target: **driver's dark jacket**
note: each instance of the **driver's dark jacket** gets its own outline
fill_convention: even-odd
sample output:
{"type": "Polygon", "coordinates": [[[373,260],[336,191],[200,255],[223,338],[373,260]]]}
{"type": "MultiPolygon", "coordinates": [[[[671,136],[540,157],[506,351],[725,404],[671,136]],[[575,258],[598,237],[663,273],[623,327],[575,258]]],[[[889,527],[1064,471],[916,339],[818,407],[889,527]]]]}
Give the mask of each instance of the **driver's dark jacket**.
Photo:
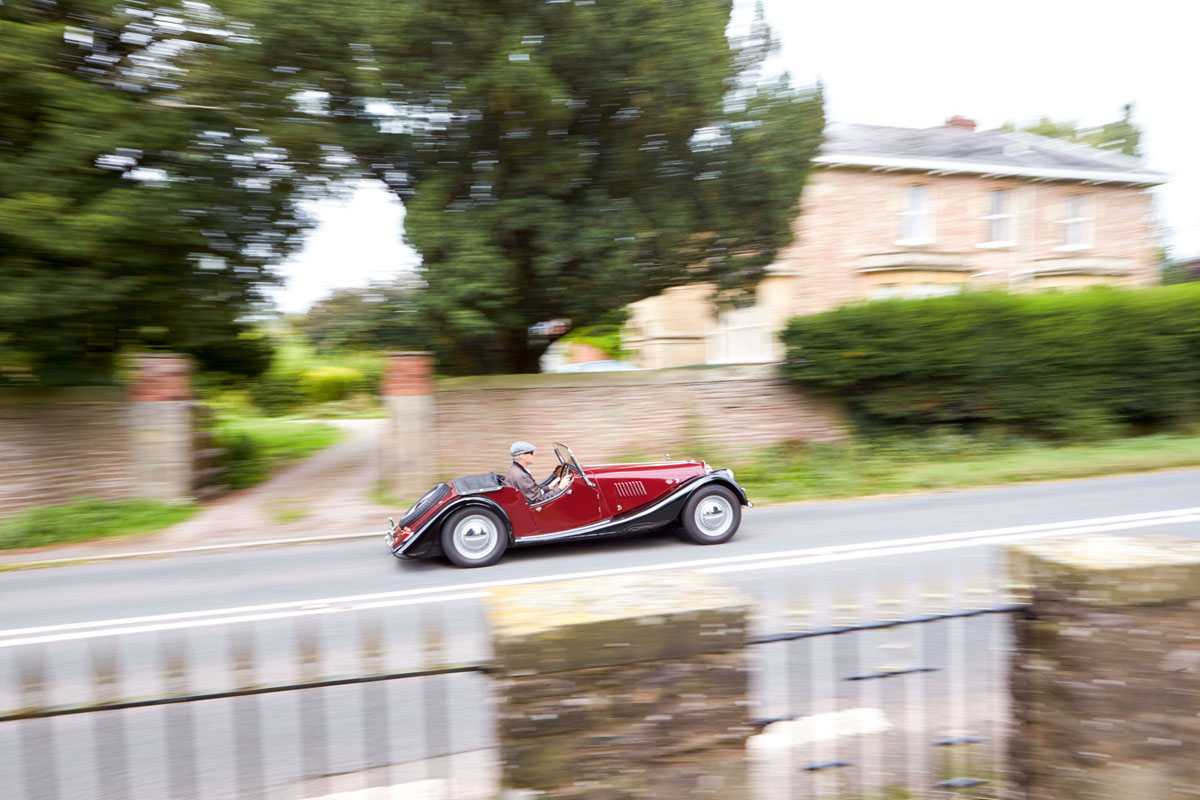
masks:
{"type": "Polygon", "coordinates": [[[521,491],[530,503],[536,503],[549,498],[552,494],[537,483],[526,468],[514,461],[505,476],[504,481],[506,485],[515,487],[521,491]]]}

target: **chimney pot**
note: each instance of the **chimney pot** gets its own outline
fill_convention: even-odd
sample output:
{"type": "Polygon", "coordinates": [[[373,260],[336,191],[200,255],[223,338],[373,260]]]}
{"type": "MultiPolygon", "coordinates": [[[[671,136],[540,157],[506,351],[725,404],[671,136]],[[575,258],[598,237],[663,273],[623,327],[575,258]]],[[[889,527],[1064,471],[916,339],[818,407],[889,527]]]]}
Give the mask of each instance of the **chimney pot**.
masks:
{"type": "Polygon", "coordinates": [[[975,131],[977,123],[973,120],[957,114],[945,121],[945,126],[959,128],[975,131]]]}

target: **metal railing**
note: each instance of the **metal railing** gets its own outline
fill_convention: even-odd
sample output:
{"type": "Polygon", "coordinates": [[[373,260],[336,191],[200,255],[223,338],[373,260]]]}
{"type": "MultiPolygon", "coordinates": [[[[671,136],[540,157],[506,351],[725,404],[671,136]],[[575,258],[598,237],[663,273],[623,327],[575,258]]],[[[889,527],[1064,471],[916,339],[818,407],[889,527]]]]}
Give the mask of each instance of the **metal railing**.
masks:
{"type": "Polygon", "coordinates": [[[834,625],[753,636],[748,643],[761,653],[757,663],[782,662],[783,687],[760,686],[757,695],[776,707],[776,713],[755,720],[763,735],[750,742],[762,798],[866,798],[939,797],[1002,798],[1008,790],[1007,743],[1010,726],[1008,699],[1009,617],[1028,608],[1022,603],[1000,605],[834,625]]]}
{"type": "Polygon", "coordinates": [[[313,618],[191,631],[191,636],[154,633],[6,649],[0,674],[8,672],[0,722],[0,796],[8,800],[161,800],[165,798],[318,798],[358,789],[389,797],[405,785],[413,797],[474,797],[455,788],[455,755],[492,747],[490,693],[482,659],[456,657],[441,616],[428,609],[412,625],[392,625],[379,614],[360,612],[324,628],[313,618]]]}
{"type": "MultiPolygon", "coordinates": [[[[311,617],[164,633],[144,633],[0,650],[0,797],[15,800],[142,800],[146,798],[317,798],[351,790],[376,790],[378,796],[467,798],[488,796],[498,776],[486,652],[458,645],[450,610],[430,605],[409,616],[357,611],[340,614],[336,626],[311,617]]],[[[756,665],[753,690],[761,734],[750,741],[761,798],[1001,797],[1006,783],[1008,616],[1026,607],[1015,603],[913,614],[913,607],[877,602],[852,608],[833,604],[811,611],[791,606],[785,631],[755,634],[749,641],[756,665]],[[881,609],[890,619],[848,619],[881,609]]]]}

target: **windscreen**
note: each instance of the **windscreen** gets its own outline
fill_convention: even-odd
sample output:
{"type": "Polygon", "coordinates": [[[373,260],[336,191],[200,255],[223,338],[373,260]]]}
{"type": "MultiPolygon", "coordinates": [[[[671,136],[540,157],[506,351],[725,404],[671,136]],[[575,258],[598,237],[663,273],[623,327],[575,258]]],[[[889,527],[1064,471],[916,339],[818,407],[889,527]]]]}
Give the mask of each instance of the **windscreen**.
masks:
{"type": "Polygon", "coordinates": [[[581,477],[583,477],[583,473],[582,469],[570,448],[563,444],[559,443],[555,443],[554,450],[560,463],[568,465],[581,477]]]}

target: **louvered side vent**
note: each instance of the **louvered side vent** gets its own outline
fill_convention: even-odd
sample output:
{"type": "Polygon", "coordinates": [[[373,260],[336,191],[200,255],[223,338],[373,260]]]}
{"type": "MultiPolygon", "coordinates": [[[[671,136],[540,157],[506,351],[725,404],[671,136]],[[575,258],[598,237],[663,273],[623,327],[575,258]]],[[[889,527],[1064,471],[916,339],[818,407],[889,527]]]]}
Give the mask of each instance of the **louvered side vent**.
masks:
{"type": "Polygon", "coordinates": [[[615,484],[618,495],[622,497],[636,497],[648,495],[642,481],[627,481],[625,482],[617,482],[615,484]]]}

